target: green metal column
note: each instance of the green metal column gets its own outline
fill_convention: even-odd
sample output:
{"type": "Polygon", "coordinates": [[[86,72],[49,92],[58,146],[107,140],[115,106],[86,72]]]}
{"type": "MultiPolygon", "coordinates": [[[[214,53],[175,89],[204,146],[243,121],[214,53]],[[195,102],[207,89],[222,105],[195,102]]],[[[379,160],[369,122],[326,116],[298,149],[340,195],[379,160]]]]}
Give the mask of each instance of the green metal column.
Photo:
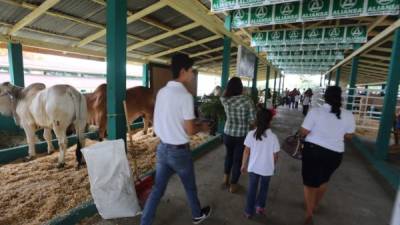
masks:
{"type": "Polygon", "coordinates": [[[279,79],[278,92],[279,96],[281,92],[281,90],[282,78],[282,74],[279,74],[279,79]]]}
{"type": "MultiPolygon", "coordinates": [[[[357,78],[358,72],[358,70],[359,56],[355,56],[352,60],[352,65],[350,77],[349,86],[347,105],[346,107],[348,110],[352,110],[355,91],[357,78]]],[[[354,45],[354,50],[357,50],[361,45],[358,43],[354,45]]]]}
{"type": "Polygon", "coordinates": [[[123,100],[125,100],[126,94],[126,23],[127,4],[126,0],[108,0],[106,12],[107,16],[107,31],[106,35],[107,41],[107,120],[107,125],[108,139],[126,139],[126,123],[123,106],[123,100]]]}
{"type": "Polygon", "coordinates": [[[256,99],[258,97],[257,84],[258,67],[258,58],[256,58],[254,65],[254,71],[252,83],[252,95],[253,99],[256,99]]]}
{"type": "Polygon", "coordinates": [[[380,159],[386,159],[388,154],[390,138],[394,115],[397,102],[400,79],[400,28],[397,28],[394,35],[394,38],[392,47],[390,64],[385,95],[384,98],[383,109],[376,143],[377,147],[377,154],[380,159]]]}
{"type": "Polygon", "coordinates": [[[336,71],[336,77],[335,86],[339,86],[340,82],[341,73],[341,69],[339,66],[336,71]]]}
{"type": "Polygon", "coordinates": [[[331,85],[332,73],[334,72],[330,72],[329,74],[328,85],[329,87],[331,85]]]}
{"type": "Polygon", "coordinates": [[[150,79],[149,72],[150,74],[149,68],[149,64],[147,63],[145,64],[143,64],[142,80],[142,84],[144,87],[148,87],[149,89],[150,85],[150,81],[149,77],[150,79]]]}
{"type": "Polygon", "coordinates": [[[285,76],[283,76],[282,79],[282,87],[281,92],[284,93],[285,89],[285,76]]]}
{"type": "MultiPolygon", "coordinates": [[[[223,45],[223,56],[222,69],[221,86],[222,90],[224,90],[227,84],[229,77],[230,64],[231,50],[231,38],[224,36],[223,45]]],[[[225,18],[225,23],[224,25],[226,30],[231,31],[232,17],[230,13],[225,18]]]]}
{"type": "Polygon", "coordinates": [[[8,43],[8,52],[9,66],[9,70],[11,78],[11,83],[17,86],[24,87],[24,75],[23,62],[22,45],[19,43],[10,43],[12,42],[8,43]]]}
{"type": "Polygon", "coordinates": [[[273,95],[273,105],[275,108],[276,102],[276,93],[275,95],[276,91],[276,84],[278,72],[276,70],[275,72],[274,84],[273,95]]]}
{"type": "Polygon", "coordinates": [[[267,108],[267,102],[269,95],[268,97],[269,89],[269,83],[271,71],[271,66],[269,65],[267,65],[266,76],[266,82],[265,97],[264,107],[267,108]]]}

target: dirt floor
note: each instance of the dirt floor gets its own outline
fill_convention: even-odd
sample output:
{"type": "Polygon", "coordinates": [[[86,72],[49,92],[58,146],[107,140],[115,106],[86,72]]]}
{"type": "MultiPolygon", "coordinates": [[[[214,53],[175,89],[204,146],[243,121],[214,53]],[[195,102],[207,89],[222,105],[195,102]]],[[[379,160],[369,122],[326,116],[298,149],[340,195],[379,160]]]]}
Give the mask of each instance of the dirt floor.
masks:
{"type": "MultiPolygon", "coordinates": [[[[11,163],[0,166],[0,225],[36,225],[41,224],[53,218],[57,215],[65,214],[69,210],[90,199],[91,199],[90,186],[87,176],[87,169],[83,168],[78,171],[75,168],[75,145],[67,150],[66,157],[65,156],[66,166],[62,169],[57,169],[58,151],[50,155],[45,154],[41,154],[34,160],[25,163],[22,159],[11,163]]],[[[156,137],[154,137],[152,132],[146,135],[141,132],[137,132],[133,137],[133,146],[129,145],[128,158],[133,172],[133,153],[136,152],[137,157],[139,174],[142,174],[154,168],[155,158],[155,149],[160,140],[156,137]]],[[[195,147],[208,140],[209,136],[205,134],[199,134],[192,137],[191,145],[195,147]]],[[[97,141],[87,140],[86,145],[89,146],[97,141]]]]}

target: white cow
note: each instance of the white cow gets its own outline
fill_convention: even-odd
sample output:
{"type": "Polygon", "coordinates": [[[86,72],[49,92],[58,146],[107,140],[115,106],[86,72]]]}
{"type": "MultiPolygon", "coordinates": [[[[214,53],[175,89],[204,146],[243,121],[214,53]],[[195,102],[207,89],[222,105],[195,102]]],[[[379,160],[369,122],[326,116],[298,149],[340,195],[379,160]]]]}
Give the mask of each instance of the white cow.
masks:
{"type": "Polygon", "coordinates": [[[65,164],[64,157],[67,146],[66,130],[70,124],[74,124],[78,140],[76,151],[76,155],[78,163],[78,170],[82,163],[82,155],[79,148],[84,147],[84,131],[86,126],[87,114],[87,107],[85,97],[74,88],[68,85],[57,85],[46,89],[45,85],[40,83],[35,83],[25,88],[17,87],[7,82],[0,84],[0,113],[9,116],[13,116],[16,123],[24,129],[29,147],[29,159],[35,157],[35,131],[40,128],[44,128],[44,137],[48,145],[48,153],[50,154],[54,149],[50,139],[52,139],[51,130],[53,129],[59,143],[60,151],[58,163],[57,167],[62,168],[65,164]]]}

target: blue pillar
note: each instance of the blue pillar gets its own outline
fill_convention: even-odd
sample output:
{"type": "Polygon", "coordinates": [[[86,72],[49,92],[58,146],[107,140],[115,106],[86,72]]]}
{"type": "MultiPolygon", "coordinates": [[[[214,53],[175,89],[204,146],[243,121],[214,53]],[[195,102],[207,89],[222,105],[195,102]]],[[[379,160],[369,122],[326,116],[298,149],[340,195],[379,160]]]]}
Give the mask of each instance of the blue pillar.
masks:
{"type": "Polygon", "coordinates": [[[108,0],[106,9],[107,19],[107,25],[106,23],[107,31],[106,35],[107,41],[107,125],[108,139],[126,139],[126,123],[123,106],[123,101],[126,97],[126,23],[127,4],[126,0],[108,0]]]}
{"type": "Polygon", "coordinates": [[[150,74],[149,68],[149,64],[147,63],[145,64],[143,64],[142,80],[142,84],[144,87],[148,87],[149,89],[150,85],[150,81],[149,77],[150,78],[149,74],[150,74]]]}
{"type": "Polygon", "coordinates": [[[336,77],[335,86],[339,86],[340,84],[341,73],[341,69],[339,66],[336,71],[336,77]]]}
{"type": "Polygon", "coordinates": [[[9,71],[11,78],[11,82],[12,84],[17,86],[24,87],[24,73],[23,62],[22,45],[19,43],[10,43],[12,42],[8,43],[8,51],[9,67],[9,71]]]}
{"type": "Polygon", "coordinates": [[[400,28],[397,28],[394,35],[394,38],[392,47],[390,64],[386,90],[384,99],[382,115],[380,120],[380,124],[376,143],[377,147],[377,154],[380,159],[386,159],[389,149],[389,145],[392,125],[396,107],[398,95],[398,91],[400,80],[400,28]]]}
{"type": "MultiPolygon", "coordinates": [[[[345,107],[349,110],[352,110],[355,91],[358,73],[359,56],[358,55],[354,57],[353,56],[352,62],[351,75],[350,73],[349,89],[348,94],[347,107],[345,107]]],[[[354,51],[358,49],[361,45],[358,43],[354,45],[354,51]]]]}
{"type": "Polygon", "coordinates": [[[265,97],[264,107],[267,108],[267,102],[269,95],[268,97],[269,89],[269,83],[271,71],[271,66],[269,65],[267,65],[266,76],[266,82],[265,97]]]}
{"type": "MultiPolygon", "coordinates": [[[[229,77],[230,64],[231,52],[231,38],[227,37],[229,36],[224,36],[223,45],[223,56],[222,69],[221,86],[222,90],[224,90],[227,84],[229,77]]],[[[225,18],[225,23],[224,25],[226,30],[231,31],[232,17],[230,13],[225,18]]]]}

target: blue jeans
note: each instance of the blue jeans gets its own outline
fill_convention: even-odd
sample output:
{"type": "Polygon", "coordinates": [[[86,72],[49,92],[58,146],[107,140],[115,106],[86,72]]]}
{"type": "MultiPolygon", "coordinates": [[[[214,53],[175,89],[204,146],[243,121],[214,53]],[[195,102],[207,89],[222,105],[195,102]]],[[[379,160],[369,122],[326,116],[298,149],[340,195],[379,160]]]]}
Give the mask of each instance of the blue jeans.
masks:
{"type": "Polygon", "coordinates": [[[226,154],[224,168],[224,173],[229,176],[231,175],[231,178],[230,183],[233,184],[237,184],[241,174],[241,170],[242,160],[244,149],[244,141],[245,137],[235,137],[224,134],[223,140],[226,148],[227,153],[226,154]]]}
{"type": "Polygon", "coordinates": [[[263,176],[250,172],[249,175],[249,183],[247,197],[247,201],[245,211],[248,215],[253,215],[255,212],[256,207],[263,208],[265,208],[269,186],[270,176],[263,176]]]}
{"type": "Polygon", "coordinates": [[[185,190],[191,209],[193,218],[201,216],[201,209],[197,194],[193,162],[191,153],[189,147],[184,148],[180,148],[160,143],[157,148],[157,153],[156,157],[157,159],[156,168],[155,183],[152,189],[152,191],[146,203],[141,220],[141,225],[148,225],[152,224],[158,204],[164,193],[170,177],[176,172],[180,178],[185,190]]]}

